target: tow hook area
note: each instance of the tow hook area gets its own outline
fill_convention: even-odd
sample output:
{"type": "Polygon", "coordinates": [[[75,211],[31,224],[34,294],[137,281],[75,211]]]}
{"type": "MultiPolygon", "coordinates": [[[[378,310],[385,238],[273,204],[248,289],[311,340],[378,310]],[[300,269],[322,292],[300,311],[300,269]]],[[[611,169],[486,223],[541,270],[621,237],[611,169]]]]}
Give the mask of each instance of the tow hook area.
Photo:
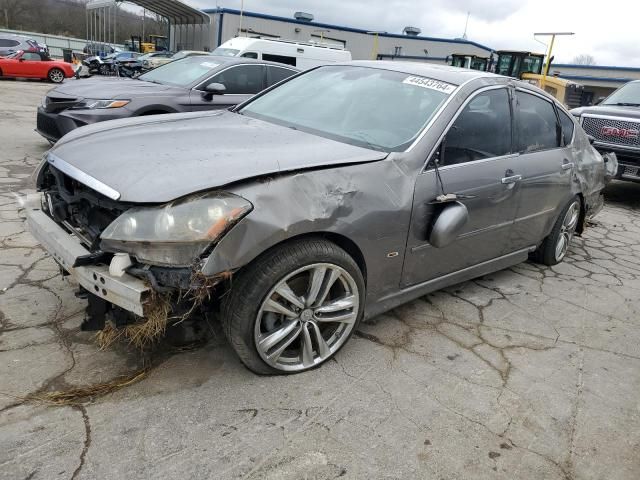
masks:
{"type": "MultiPolygon", "coordinates": [[[[103,347],[110,345],[114,339],[122,335],[127,338],[129,333],[128,328],[138,333],[132,343],[139,347],[143,347],[152,343],[156,340],[163,339],[173,346],[182,346],[206,340],[209,329],[208,316],[188,302],[165,303],[166,310],[159,319],[153,312],[149,318],[141,317],[107,301],[85,289],[80,287],[75,296],[87,300],[84,319],[80,327],[82,331],[89,331],[98,332],[98,343],[103,347]],[[145,325],[156,322],[161,324],[161,329],[146,329],[145,325]]],[[[158,305],[163,301],[157,299],[158,305]]]]}

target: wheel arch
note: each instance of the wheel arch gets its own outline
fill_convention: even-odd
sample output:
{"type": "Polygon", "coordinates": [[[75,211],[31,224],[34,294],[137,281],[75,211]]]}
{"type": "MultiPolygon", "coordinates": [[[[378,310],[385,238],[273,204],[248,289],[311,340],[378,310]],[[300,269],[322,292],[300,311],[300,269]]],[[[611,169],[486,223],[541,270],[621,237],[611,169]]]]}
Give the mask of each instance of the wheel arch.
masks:
{"type": "MultiPolygon", "coordinates": [[[[367,267],[364,255],[360,247],[351,239],[343,234],[327,231],[313,231],[311,232],[306,232],[295,235],[289,237],[273,243],[267,248],[260,252],[252,258],[248,259],[240,268],[241,270],[275,249],[280,247],[285,244],[306,239],[323,239],[331,242],[344,250],[355,261],[361,272],[364,280],[365,286],[367,285],[367,267]]],[[[215,256],[215,249],[213,254],[215,256]]]]}

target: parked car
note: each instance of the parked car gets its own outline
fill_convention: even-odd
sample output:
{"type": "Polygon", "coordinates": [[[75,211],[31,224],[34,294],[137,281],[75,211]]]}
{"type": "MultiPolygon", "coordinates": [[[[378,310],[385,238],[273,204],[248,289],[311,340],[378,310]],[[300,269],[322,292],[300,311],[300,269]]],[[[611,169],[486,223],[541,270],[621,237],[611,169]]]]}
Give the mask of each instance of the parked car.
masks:
{"type": "Polygon", "coordinates": [[[611,152],[616,154],[619,164],[619,168],[616,178],[625,180],[640,181],[640,81],[636,80],[625,84],[597,105],[573,109],[571,113],[576,116],[585,131],[594,138],[594,145],[597,150],[604,154],[611,152]]]}
{"type": "Polygon", "coordinates": [[[54,142],[68,132],[78,127],[106,120],[156,114],[221,109],[236,105],[264,89],[298,72],[296,68],[246,59],[207,56],[203,57],[188,57],[157,68],[134,79],[91,79],[64,85],[49,92],[38,109],[37,120],[37,131],[49,141],[54,142]]]}
{"type": "Polygon", "coordinates": [[[31,201],[26,211],[31,231],[64,269],[79,282],[92,307],[83,328],[102,328],[107,317],[122,326],[170,303],[168,318],[197,322],[205,314],[218,315],[229,341],[245,365],[257,373],[295,373],[323,364],[345,344],[363,318],[370,318],[426,293],[525,261],[531,256],[545,265],[559,264],[567,254],[573,235],[582,233],[586,220],[601,208],[606,165],[568,111],[548,94],[526,83],[484,72],[409,62],[357,62],[320,67],[296,76],[228,111],[190,113],[110,122],[75,130],[50,149],[36,176],[41,197],[31,201]]]}
{"type": "Polygon", "coordinates": [[[164,61],[167,59],[170,59],[174,54],[171,52],[163,51],[158,52],[154,52],[143,55],[137,59],[141,62],[144,69],[152,69],[169,62],[164,61]]]}
{"type": "Polygon", "coordinates": [[[346,62],[352,59],[350,51],[344,50],[344,46],[324,43],[300,42],[276,39],[272,39],[241,37],[235,37],[225,42],[213,51],[213,55],[233,56],[265,60],[292,65],[303,70],[309,69],[317,66],[340,62],[346,62]]]}
{"type": "Polygon", "coordinates": [[[101,75],[107,75],[111,73],[115,73],[117,68],[117,64],[121,63],[125,63],[136,62],[138,57],[142,55],[136,52],[124,51],[114,53],[103,58],[99,66],[98,71],[101,75]]]}
{"type": "Polygon", "coordinates": [[[25,78],[29,78],[46,79],[54,83],[62,83],[65,78],[71,78],[76,74],[72,64],[61,61],[53,60],[44,53],[28,52],[20,51],[9,56],[0,58],[0,77],[25,78]]]}
{"type": "Polygon", "coordinates": [[[0,33],[0,57],[5,57],[20,51],[42,53],[48,56],[49,52],[47,46],[40,44],[35,40],[29,37],[22,35],[0,33]]]}

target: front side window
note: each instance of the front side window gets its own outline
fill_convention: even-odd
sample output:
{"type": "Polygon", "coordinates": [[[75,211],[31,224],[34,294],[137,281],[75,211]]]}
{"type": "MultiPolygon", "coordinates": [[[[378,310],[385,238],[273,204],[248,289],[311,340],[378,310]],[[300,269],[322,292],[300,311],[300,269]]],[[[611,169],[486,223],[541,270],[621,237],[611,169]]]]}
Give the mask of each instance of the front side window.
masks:
{"type": "Polygon", "coordinates": [[[489,158],[498,157],[510,154],[512,150],[512,125],[508,91],[504,88],[479,93],[466,105],[449,130],[445,138],[443,147],[440,151],[439,166],[464,163],[489,158]]]}
{"type": "Polygon", "coordinates": [[[255,94],[264,89],[264,67],[261,65],[239,65],[228,69],[212,77],[208,83],[221,83],[226,87],[225,94],[255,94]]]}
{"type": "Polygon", "coordinates": [[[574,131],[574,123],[572,119],[565,113],[562,110],[558,109],[558,112],[560,120],[560,124],[562,131],[562,145],[566,146],[570,144],[572,140],[574,131]]]}
{"type": "Polygon", "coordinates": [[[384,151],[403,151],[411,144],[449,96],[455,91],[456,86],[439,80],[383,69],[355,66],[330,65],[311,70],[286,82],[252,101],[238,112],[245,115],[346,143],[384,151]]]}
{"type": "Polygon", "coordinates": [[[517,137],[517,151],[521,153],[526,153],[556,148],[560,147],[561,136],[561,132],[552,103],[538,96],[520,91],[516,91],[516,101],[514,110],[516,113],[517,137]]]}
{"type": "Polygon", "coordinates": [[[258,59],[258,54],[255,52],[246,52],[242,54],[241,57],[246,58],[258,59]]]}
{"type": "Polygon", "coordinates": [[[511,55],[505,55],[500,55],[499,60],[496,71],[497,74],[509,76],[510,72],[510,68],[512,57],[511,55]]]}

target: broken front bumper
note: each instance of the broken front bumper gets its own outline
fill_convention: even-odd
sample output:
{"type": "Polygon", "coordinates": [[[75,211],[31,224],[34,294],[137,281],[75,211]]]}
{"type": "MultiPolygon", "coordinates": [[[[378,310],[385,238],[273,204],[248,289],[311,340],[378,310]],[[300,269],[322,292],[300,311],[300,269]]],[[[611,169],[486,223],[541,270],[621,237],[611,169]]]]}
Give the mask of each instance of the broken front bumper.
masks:
{"type": "Polygon", "coordinates": [[[108,266],[75,266],[77,258],[91,254],[81,243],[78,238],[66,231],[41,210],[40,203],[41,197],[37,196],[29,199],[26,206],[27,224],[32,234],[42,245],[60,266],[67,272],[85,289],[94,295],[137,315],[144,316],[145,304],[151,290],[143,281],[126,273],[121,278],[110,275],[108,266]]]}

